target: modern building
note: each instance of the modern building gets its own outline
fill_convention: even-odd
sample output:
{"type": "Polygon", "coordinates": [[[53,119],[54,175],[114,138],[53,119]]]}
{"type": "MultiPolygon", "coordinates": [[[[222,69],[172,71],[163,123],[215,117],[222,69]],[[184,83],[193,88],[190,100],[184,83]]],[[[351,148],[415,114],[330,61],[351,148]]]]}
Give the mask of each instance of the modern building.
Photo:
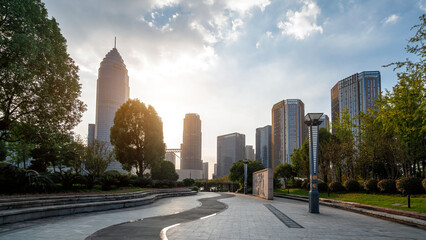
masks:
{"type": "Polygon", "coordinates": [[[217,177],[221,177],[229,175],[229,170],[233,164],[239,160],[243,160],[245,156],[245,135],[238,133],[232,133],[224,135],[217,137],[217,177]]]}
{"type": "Polygon", "coordinates": [[[379,71],[365,71],[360,73],[356,73],[339,81],[331,90],[331,100],[332,122],[336,121],[339,114],[346,108],[351,117],[354,118],[354,123],[357,127],[360,123],[358,116],[361,112],[367,112],[367,109],[370,109],[374,107],[374,101],[381,92],[381,76],[379,71]]]}
{"type": "Polygon", "coordinates": [[[184,121],[183,132],[182,154],[181,158],[180,169],[193,169],[202,170],[202,162],[201,158],[202,142],[201,121],[199,115],[194,113],[189,113],[185,115],[184,121]]]}
{"type": "Polygon", "coordinates": [[[287,99],[275,104],[272,109],[272,168],[274,168],[280,164],[286,163],[290,163],[290,156],[293,152],[294,149],[300,148],[305,140],[307,133],[307,128],[304,122],[304,117],[305,113],[304,108],[304,103],[299,99],[287,99]]]}
{"type": "MultiPolygon", "coordinates": [[[[128,72],[121,56],[116,47],[114,45],[114,48],[108,52],[103,60],[100,64],[100,67],[98,71],[97,88],[96,111],[95,139],[110,143],[110,129],[113,125],[115,114],[119,107],[129,99],[129,81],[128,72]]],[[[125,172],[121,167],[121,163],[114,161],[108,166],[108,170],[117,170],[121,172],[125,172]]]]}
{"type": "Polygon", "coordinates": [[[88,144],[89,146],[92,145],[95,139],[95,124],[88,124],[88,144]]]}
{"type": "Polygon", "coordinates": [[[212,170],[214,170],[212,175],[212,179],[215,179],[217,176],[217,163],[214,163],[214,169],[212,170]]]}
{"type": "Polygon", "coordinates": [[[173,152],[166,152],[165,155],[165,160],[168,161],[172,162],[176,167],[176,154],[173,152]]]}
{"type": "Polygon", "coordinates": [[[272,168],[272,126],[268,125],[263,127],[256,129],[256,157],[255,159],[262,162],[263,166],[266,168],[272,168]]]}
{"type": "Polygon", "coordinates": [[[203,175],[202,179],[207,180],[208,180],[208,175],[209,163],[207,162],[203,162],[203,175]]]}
{"type": "Polygon", "coordinates": [[[245,148],[245,159],[251,160],[255,160],[255,157],[254,150],[252,145],[246,145],[245,148]]]}
{"type": "Polygon", "coordinates": [[[324,128],[328,130],[329,130],[329,119],[328,115],[324,114],[323,114],[320,119],[322,122],[319,126],[319,128],[324,128]]]}

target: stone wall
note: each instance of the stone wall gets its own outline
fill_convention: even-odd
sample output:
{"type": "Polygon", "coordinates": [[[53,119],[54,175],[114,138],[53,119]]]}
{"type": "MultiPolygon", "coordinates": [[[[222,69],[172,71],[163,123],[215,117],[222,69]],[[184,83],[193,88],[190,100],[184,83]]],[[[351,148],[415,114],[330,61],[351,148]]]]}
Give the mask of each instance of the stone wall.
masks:
{"type": "Polygon", "coordinates": [[[266,199],[271,200],[273,199],[273,171],[271,168],[267,168],[253,173],[253,188],[252,186],[253,191],[253,195],[266,199]]]}

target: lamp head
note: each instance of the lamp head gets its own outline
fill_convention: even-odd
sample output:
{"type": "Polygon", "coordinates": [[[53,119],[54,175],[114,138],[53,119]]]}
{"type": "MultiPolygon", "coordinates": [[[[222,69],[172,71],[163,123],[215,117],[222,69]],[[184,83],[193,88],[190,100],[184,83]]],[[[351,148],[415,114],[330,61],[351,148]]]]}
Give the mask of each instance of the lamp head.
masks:
{"type": "Polygon", "coordinates": [[[322,123],[321,116],[324,114],[322,113],[308,113],[305,117],[304,122],[309,126],[317,126],[321,124],[322,123]]]}

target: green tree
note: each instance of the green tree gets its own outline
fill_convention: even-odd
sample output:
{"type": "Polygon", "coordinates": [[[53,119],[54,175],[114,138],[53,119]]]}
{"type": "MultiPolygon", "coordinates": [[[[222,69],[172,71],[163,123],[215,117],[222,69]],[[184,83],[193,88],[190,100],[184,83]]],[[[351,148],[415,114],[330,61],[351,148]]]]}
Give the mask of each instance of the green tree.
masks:
{"type": "Polygon", "coordinates": [[[100,177],[104,173],[108,166],[113,160],[114,155],[112,150],[108,143],[103,141],[95,140],[94,139],[93,143],[86,148],[86,152],[82,161],[83,166],[84,164],[84,171],[92,178],[96,177],[100,177]]]}
{"type": "Polygon", "coordinates": [[[322,178],[325,183],[328,183],[328,177],[331,164],[333,157],[334,157],[332,151],[333,151],[331,142],[332,134],[325,128],[321,128],[319,129],[318,152],[318,160],[319,174],[322,178]]]}
{"type": "MultiPolygon", "coordinates": [[[[240,190],[244,185],[244,164],[243,160],[239,160],[232,165],[230,169],[229,179],[234,182],[239,182],[240,186],[240,190]]],[[[253,184],[253,173],[257,171],[261,170],[265,168],[261,162],[259,161],[254,160],[250,160],[249,162],[248,160],[247,172],[248,176],[247,177],[247,185],[249,189],[253,184]]]]}
{"type": "Polygon", "coordinates": [[[137,175],[142,178],[144,171],[164,159],[165,149],[165,145],[163,139],[163,125],[161,119],[153,107],[151,106],[146,107],[145,104],[136,99],[130,99],[118,109],[115,115],[113,127],[111,129],[111,136],[110,134],[111,143],[115,148],[115,155],[117,160],[122,164],[124,169],[129,170],[133,167],[136,168],[137,175]]]}
{"type": "Polygon", "coordinates": [[[294,178],[296,174],[295,173],[291,165],[287,163],[285,163],[277,166],[274,170],[274,178],[283,178],[285,183],[286,188],[288,185],[288,181],[294,178]]]}
{"type": "Polygon", "coordinates": [[[299,177],[305,177],[309,179],[310,172],[309,167],[309,141],[305,141],[302,146],[302,147],[298,149],[294,149],[292,155],[291,153],[290,159],[295,175],[299,177]]]}
{"type": "Polygon", "coordinates": [[[79,122],[86,107],[84,103],[78,99],[81,93],[81,87],[77,73],[78,68],[67,52],[66,40],[62,35],[55,19],[49,19],[47,11],[40,0],[22,0],[18,1],[0,1],[0,44],[1,48],[0,55],[0,140],[11,141],[20,140],[23,135],[56,132],[69,133],[79,122]]]}
{"type": "Polygon", "coordinates": [[[0,140],[0,162],[2,162],[6,160],[7,154],[7,149],[6,144],[5,142],[0,140]]]}
{"type": "Polygon", "coordinates": [[[179,177],[175,169],[175,165],[171,162],[163,160],[153,166],[151,170],[151,176],[153,180],[162,180],[177,181],[179,177]]]}
{"type": "Polygon", "coordinates": [[[8,145],[9,152],[8,150],[8,155],[10,159],[9,161],[11,162],[18,167],[21,166],[25,169],[27,168],[27,164],[30,157],[31,152],[34,147],[32,144],[27,143],[23,141],[17,141],[15,142],[9,142],[8,145]]]}

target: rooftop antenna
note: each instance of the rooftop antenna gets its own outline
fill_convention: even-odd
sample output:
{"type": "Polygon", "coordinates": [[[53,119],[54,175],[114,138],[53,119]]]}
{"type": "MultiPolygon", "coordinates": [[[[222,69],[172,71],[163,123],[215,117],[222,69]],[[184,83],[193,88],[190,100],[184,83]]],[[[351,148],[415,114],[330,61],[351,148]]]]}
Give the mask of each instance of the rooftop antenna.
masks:
{"type": "Polygon", "coordinates": [[[114,43],[114,48],[116,48],[116,38],[115,36],[114,43]]]}

